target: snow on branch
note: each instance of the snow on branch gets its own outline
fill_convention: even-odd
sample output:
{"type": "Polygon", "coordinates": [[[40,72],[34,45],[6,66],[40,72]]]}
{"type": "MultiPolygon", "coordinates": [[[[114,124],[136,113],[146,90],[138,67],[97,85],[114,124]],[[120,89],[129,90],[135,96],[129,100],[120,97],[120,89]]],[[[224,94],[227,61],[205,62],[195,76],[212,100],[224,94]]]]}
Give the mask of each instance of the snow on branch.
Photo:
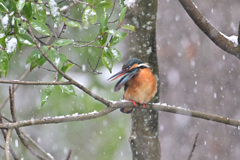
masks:
{"type": "Polygon", "coordinates": [[[88,113],[81,114],[75,113],[71,115],[60,116],[52,117],[44,117],[40,119],[33,119],[33,118],[29,120],[25,120],[17,122],[11,123],[4,123],[0,124],[0,128],[18,128],[26,126],[38,125],[43,124],[50,124],[67,122],[74,121],[81,121],[85,120],[94,119],[105,115],[115,110],[115,108],[107,108],[99,112],[95,111],[88,113]]]}
{"type": "Polygon", "coordinates": [[[230,54],[231,54],[239,58],[240,60],[240,49],[238,41],[238,36],[227,36],[219,31],[213,26],[210,23],[202,14],[198,9],[196,5],[194,4],[192,0],[179,0],[183,7],[194,22],[205,34],[207,36],[219,47],[230,54]]]}
{"type": "MultiPolygon", "coordinates": [[[[72,115],[59,116],[53,117],[44,117],[40,119],[33,119],[10,123],[4,123],[0,124],[0,128],[18,128],[28,126],[44,124],[50,124],[67,122],[74,121],[81,121],[93,119],[106,115],[110,113],[119,108],[134,107],[132,103],[133,102],[122,100],[124,101],[108,101],[109,105],[108,107],[103,110],[98,112],[96,111],[84,114],[80,114],[76,113],[72,115]]],[[[146,104],[146,109],[168,112],[176,114],[188,116],[203,119],[233,126],[238,127],[240,126],[240,121],[236,120],[226,117],[214,114],[206,113],[187,109],[179,107],[170,106],[165,103],[153,103],[151,104],[146,104]]],[[[143,107],[139,103],[139,105],[134,106],[139,109],[143,107]]]]}

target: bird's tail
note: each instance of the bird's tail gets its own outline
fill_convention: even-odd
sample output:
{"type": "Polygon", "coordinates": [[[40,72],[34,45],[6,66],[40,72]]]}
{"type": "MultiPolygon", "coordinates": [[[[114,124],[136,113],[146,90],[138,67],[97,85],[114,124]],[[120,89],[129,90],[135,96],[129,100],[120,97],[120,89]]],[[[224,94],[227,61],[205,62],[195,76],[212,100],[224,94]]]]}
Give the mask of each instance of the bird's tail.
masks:
{"type": "Polygon", "coordinates": [[[123,113],[129,114],[132,113],[133,109],[134,108],[122,108],[119,110],[123,113]]]}

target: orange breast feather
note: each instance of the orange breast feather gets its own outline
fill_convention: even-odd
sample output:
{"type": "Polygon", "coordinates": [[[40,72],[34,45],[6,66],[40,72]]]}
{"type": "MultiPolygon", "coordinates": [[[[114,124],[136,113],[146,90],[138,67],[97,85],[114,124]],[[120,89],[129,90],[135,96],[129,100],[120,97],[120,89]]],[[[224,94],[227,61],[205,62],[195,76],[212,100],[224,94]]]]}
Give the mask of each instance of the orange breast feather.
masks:
{"type": "Polygon", "coordinates": [[[150,101],[152,97],[156,94],[157,88],[156,78],[154,76],[150,70],[151,69],[145,68],[143,69],[141,69],[137,75],[130,79],[127,83],[128,86],[125,92],[124,97],[125,100],[132,100],[138,103],[146,103],[150,101]]]}

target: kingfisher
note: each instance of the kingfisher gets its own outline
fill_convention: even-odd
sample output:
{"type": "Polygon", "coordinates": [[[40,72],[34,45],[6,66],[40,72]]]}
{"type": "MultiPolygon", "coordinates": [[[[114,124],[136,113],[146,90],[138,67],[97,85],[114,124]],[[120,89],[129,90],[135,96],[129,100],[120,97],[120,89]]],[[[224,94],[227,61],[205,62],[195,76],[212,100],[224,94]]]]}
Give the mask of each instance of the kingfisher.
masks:
{"type": "MultiPolygon", "coordinates": [[[[155,77],[151,71],[149,65],[136,58],[131,58],[133,59],[129,59],[122,67],[122,70],[117,73],[108,79],[108,80],[112,81],[120,77],[122,77],[116,84],[114,88],[115,92],[119,91],[124,85],[124,93],[123,98],[124,100],[128,100],[133,102],[134,106],[138,103],[143,104],[143,108],[145,108],[145,104],[149,102],[154,95],[156,94],[157,90],[157,82],[155,77]]],[[[124,113],[131,113],[133,109],[134,108],[121,108],[120,111],[124,113]]]]}

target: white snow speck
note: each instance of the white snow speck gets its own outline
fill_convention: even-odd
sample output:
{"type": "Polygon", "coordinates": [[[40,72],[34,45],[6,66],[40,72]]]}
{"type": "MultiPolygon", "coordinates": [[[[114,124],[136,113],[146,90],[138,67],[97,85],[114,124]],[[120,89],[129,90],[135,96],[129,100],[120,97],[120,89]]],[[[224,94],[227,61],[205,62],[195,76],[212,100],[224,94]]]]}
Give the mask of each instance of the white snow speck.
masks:
{"type": "Polygon", "coordinates": [[[133,6],[136,1],[137,0],[125,0],[124,2],[124,6],[125,4],[128,8],[129,7],[133,6]]]}
{"type": "Polygon", "coordinates": [[[59,66],[60,62],[60,58],[56,58],[55,61],[56,66],[59,66]]]}
{"type": "Polygon", "coordinates": [[[3,29],[6,30],[9,22],[9,15],[7,14],[2,18],[1,22],[2,22],[3,29]]]}
{"type": "Polygon", "coordinates": [[[234,43],[234,46],[237,47],[238,45],[238,36],[233,35],[229,37],[226,37],[227,39],[234,43]]]}
{"type": "Polygon", "coordinates": [[[25,39],[23,43],[25,44],[32,45],[32,43],[30,41],[26,40],[25,39]]]}
{"type": "Polygon", "coordinates": [[[6,44],[6,48],[5,49],[8,54],[9,54],[15,51],[17,46],[17,39],[14,37],[7,37],[5,40],[6,44]]]}
{"type": "Polygon", "coordinates": [[[0,38],[2,38],[6,35],[4,33],[0,33],[0,38]]]}
{"type": "Polygon", "coordinates": [[[18,141],[18,139],[15,139],[14,143],[15,141],[15,147],[17,148],[19,146],[18,141]]]}
{"type": "Polygon", "coordinates": [[[74,113],[74,114],[71,115],[73,116],[78,116],[79,114],[78,113],[74,113]]]}
{"type": "Polygon", "coordinates": [[[223,54],[222,59],[225,60],[225,55],[224,56],[223,54]]]}
{"type": "Polygon", "coordinates": [[[170,85],[174,86],[179,82],[180,78],[179,72],[175,69],[174,70],[173,68],[169,70],[167,77],[168,81],[170,84],[170,85]]]}
{"type": "Polygon", "coordinates": [[[238,36],[234,35],[230,36],[225,35],[224,33],[220,32],[220,34],[224,36],[226,38],[233,43],[234,43],[234,46],[237,47],[238,45],[238,36]]]}
{"type": "Polygon", "coordinates": [[[49,4],[51,15],[54,17],[60,16],[59,9],[59,7],[58,7],[56,2],[54,1],[56,0],[49,0],[49,4]]]}
{"type": "Polygon", "coordinates": [[[214,99],[218,98],[217,97],[217,93],[215,91],[214,95],[214,99]]]}
{"type": "Polygon", "coordinates": [[[86,71],[86,65],[82,65],[82,71],[86,71]]]}
{"type": "Polygon", "coordinates": [[[152,51],[152,47],[149,47],[146,52],[148,54],[150,54],[152,51]]]}

